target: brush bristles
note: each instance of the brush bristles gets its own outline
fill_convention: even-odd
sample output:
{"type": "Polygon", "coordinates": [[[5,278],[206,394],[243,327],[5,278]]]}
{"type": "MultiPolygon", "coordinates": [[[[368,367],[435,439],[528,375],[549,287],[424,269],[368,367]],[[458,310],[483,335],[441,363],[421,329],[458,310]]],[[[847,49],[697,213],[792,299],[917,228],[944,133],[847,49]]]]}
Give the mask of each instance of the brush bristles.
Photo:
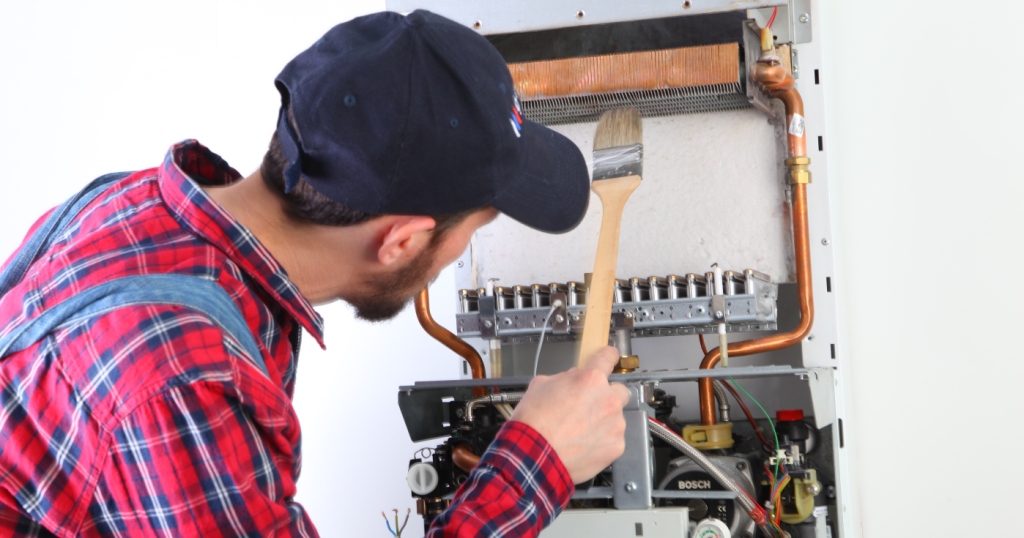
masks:
{"type": "Polygon", "coordinates": [[[642,144],[642,123],[639,111],[635,108],[621,108],[607,111],[601,115],[597,127],[594,140],[593,149],[598,150],[607,148],[642,144]]]}

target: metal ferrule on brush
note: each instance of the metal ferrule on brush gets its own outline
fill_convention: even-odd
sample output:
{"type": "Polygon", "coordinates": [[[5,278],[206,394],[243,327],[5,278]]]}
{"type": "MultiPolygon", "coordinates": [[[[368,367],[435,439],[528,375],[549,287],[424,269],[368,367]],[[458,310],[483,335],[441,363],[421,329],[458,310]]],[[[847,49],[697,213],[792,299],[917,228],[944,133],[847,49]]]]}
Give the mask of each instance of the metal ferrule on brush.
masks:
{"type": "Polygon", "coordinates": [[[594,150],[593,155],[593,181],[634,175],[641,176],[642,170],[643,144],[635,144],[634,145],[620,146],[594,150]]]}

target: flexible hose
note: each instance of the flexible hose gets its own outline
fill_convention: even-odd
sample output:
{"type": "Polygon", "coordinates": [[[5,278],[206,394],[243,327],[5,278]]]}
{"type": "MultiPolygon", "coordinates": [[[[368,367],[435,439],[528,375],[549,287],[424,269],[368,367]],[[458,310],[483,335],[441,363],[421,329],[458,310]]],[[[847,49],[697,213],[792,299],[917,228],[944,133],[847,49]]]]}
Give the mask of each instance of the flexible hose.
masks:
{"type": "Polygon", "coordinates": [[[484,404],[501,404],[518,403],[522,398],[525,392],[507,392],[483,396],[469,401],[466,406],[466,414],[465,419],[469,422],[473,422],[474,411],[475,407],[484,404]]]}
{"type": "Polygon", "coordinates": [[[717,400],[719,409],[719,420],[724,423],[727,422],[731,422],[731,417],[730,413],[731,409],[727,395],[721,381],[716,380],[713,386],[716,400],[717,400]]]}

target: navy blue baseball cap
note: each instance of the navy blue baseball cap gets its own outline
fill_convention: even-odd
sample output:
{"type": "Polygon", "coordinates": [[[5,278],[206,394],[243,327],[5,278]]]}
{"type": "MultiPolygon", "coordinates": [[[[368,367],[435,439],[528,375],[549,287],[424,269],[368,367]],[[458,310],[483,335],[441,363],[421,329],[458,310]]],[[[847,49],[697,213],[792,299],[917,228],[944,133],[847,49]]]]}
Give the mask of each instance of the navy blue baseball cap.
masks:
{"type": "Polygon", "coordinates": [[[494,47],[473,30],[425,10],[404,15],[388,12],[367,15],[336,26],[284,68],[275,81],[283,101],[276,134],[291,165],[285,172],[286,189],[292,189],[300,176],[321,194],[345,206],[373,214],[444,215],[490,205],[527,226],[549,232],[565,232],[575,227],[585,214],[589,199],[589,178],[582,152],[568,138],[523,117],[507,65],[494,47]],[[288,122],[289,106],[295,123],[288,122]]]}

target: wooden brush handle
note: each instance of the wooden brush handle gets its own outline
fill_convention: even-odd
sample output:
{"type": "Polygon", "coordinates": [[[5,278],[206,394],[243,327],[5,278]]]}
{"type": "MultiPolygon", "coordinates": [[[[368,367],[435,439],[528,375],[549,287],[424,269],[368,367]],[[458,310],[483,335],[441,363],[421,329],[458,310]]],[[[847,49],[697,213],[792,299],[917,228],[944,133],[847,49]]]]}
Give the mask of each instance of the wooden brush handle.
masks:
{"type": "Polygon", "coordinates": [[[621,219],[624,206],[629,196],[641,184],[641,177],[636,175],[593,181],[592,189],[601,199],[603,210],[602,220],[595,263],[589,288],[585,320],[577,366],[582,368],[597,350],[607,345],[610,331],[610,323],[617,259],[621,219]]]}

